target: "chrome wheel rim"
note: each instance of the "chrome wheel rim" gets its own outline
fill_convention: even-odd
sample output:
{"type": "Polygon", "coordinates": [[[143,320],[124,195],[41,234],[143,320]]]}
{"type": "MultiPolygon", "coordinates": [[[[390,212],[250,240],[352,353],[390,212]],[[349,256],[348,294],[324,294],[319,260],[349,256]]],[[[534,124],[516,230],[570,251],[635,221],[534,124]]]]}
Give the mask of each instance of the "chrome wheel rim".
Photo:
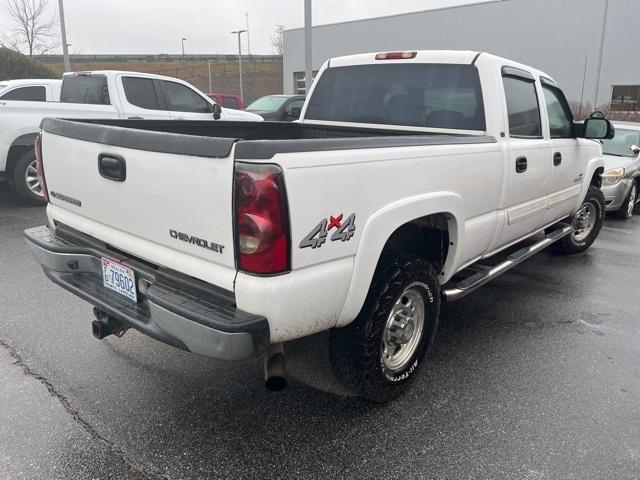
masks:
{"type": "Polygon", "coordinates": [[[627,208],[627,216],[630,217],[633,215],[633,211],[635,207],[637,192],[635,184],[634,184],[629,195],[629,200],[627,208]]]}
{"type": "Polygon", "coordinates": [[[42,190],[37,174],[37,163],[34,159],[28,166],[25,172],[25,183],[28,189],[34,194],[40,197],[44,196],[42,190]]]}
{"type": "Polygon", "coordinates": [[[585,240],[592,232],[596,223],[597,211],[597,207],[591,202],[585,202],[576,214],[574,218],[573,225],[574,230],[573,237],[575,241],[579,242],[585,240]]]}
{"type": "Polygon", "coordinates": [[[420,344],[425,321],[425,307],[424,296],[418,288],[418,284],[412,284],[403,291],[394,304],[386,322],[382,337],[381,358],[383,365],[391,371],[399,371],[408,365],[420,344]]]}

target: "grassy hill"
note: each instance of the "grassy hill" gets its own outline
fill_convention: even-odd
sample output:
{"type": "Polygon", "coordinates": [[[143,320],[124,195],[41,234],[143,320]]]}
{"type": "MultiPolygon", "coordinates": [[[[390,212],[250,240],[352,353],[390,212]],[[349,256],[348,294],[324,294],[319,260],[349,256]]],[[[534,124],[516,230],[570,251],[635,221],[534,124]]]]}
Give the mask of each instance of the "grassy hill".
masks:
{"type": "Polygon", "coordinates": [[[59,78],[58,74],[50,69],[32,60],[28,57],[17,52],[4,48],[0,48],[0,81],[5,80],[27,78],[59,78]]]}

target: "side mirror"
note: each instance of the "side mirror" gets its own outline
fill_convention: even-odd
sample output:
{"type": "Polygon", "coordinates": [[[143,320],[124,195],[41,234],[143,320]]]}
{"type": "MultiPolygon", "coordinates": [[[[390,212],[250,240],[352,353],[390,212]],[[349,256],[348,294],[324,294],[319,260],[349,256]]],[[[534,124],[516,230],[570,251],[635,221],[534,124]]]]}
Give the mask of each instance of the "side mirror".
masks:
{"type": "Polygon", "coordinates": [[[640,154],[640,146],[634,144],[634,145],[631,146],[630,149],[634,154],[640,154]]]}
{"type": "Polygon", "coordinates": [[[584,138],[597,140],[612,139],[615,135],[615,128],[607,119],[595,116],[595,114],[584,122],[582,129],[582,135],[578,135],[584,138]]]}
{"type": "Polygon", "coordinates": [[[212,111],[214,120],[218,120],[221,118],[222,110],[222,109],[219,104],[215,103],[214,103],[212,107],[212,111]]]}

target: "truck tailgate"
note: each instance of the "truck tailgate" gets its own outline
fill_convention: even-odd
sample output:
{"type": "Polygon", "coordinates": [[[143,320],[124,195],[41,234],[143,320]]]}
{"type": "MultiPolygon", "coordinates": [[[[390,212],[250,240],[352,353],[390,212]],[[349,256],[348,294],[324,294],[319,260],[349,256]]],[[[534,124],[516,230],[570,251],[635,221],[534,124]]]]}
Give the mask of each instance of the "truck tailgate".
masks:
{"type": "Polygon", "coordinates": [[[171,153],[172,139],[184,144],[184,135],[126,130],[116,127],[89,125],[93,134],[78,139],[57,132],[53,134],[45,128],[42,135],[43,167],[50,198],[50,215],[55,220],[108,243],[114,247],[153,263],[178,270],[232,291],[235,272],[232,207],[233,157],[233,140],[221,139],[226,148],[212,148],[213,154],[226,151],[226,156],[206,156],[206,148],[195,149],[194,155],[171,153]],[[141,143],[141,147],[132,146],[130,141],[113,142],[119,134],[141,143]]]}

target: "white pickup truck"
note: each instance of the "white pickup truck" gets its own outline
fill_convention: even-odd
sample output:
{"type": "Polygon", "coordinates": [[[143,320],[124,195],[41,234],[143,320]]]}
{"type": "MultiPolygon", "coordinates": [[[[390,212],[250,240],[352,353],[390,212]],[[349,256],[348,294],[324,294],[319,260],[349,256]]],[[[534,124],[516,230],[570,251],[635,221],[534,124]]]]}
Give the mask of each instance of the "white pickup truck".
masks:
{"type": "Polygon", "coordinates": [[[0,98],[0,180],[5,179],[9,181],[17,194],[26,201],[32,203],[42,203],[42,191],[36,176],[34,142],[42,119],[46,117],[136,119],[165,119],[211,120],[215,115],[215,119],[257,121],[263,120],[253,113],[218,107],[210,98],[186,82],[178,79],[158,75],[121,71],[94,71],[88,72],[66,73],[56,91],[51,92],[53,101],[40,102],[25,98],[26,90],[21,93],[14,86],[6,87],[16,91],[13,98],[10,91],[5,92],[10,98],[0,98]]]}
{"type": "Polygon", "coordinates": [[[585,251],[597,237],[603,221],[604,199],[599,187],[604,164],[599,139],[613,137],[613,126],[598,113],[582,124],[574,122],[563,94],[550,76],[524,65],[488,54],[463,51],[421,51],[367,54],[330,59],[321,69],[297,123],[211,123],[44,120],[39,145],[39,169],[47,198],[49,225],[25,231],[26,240],[50,279],[95,306],[94,336],[100,338],[132,327],[162,341],[204,356],[233,360],[264,354],[268,388],[284,386],[284,342],[330,329],[330,354],[336,375],[352,390],[380,403],[396,397],[412,379],[436,331],[442,301],[457,300],[552,243],[569,253],[585,251]]]}
{"type": "Polygon", "coordinates": [[[58,79],[17,79],[13,80],[0,81],[0,106],[8,101],[20,101],[55,102],[59,101],[62,80],[58,79]]]}

